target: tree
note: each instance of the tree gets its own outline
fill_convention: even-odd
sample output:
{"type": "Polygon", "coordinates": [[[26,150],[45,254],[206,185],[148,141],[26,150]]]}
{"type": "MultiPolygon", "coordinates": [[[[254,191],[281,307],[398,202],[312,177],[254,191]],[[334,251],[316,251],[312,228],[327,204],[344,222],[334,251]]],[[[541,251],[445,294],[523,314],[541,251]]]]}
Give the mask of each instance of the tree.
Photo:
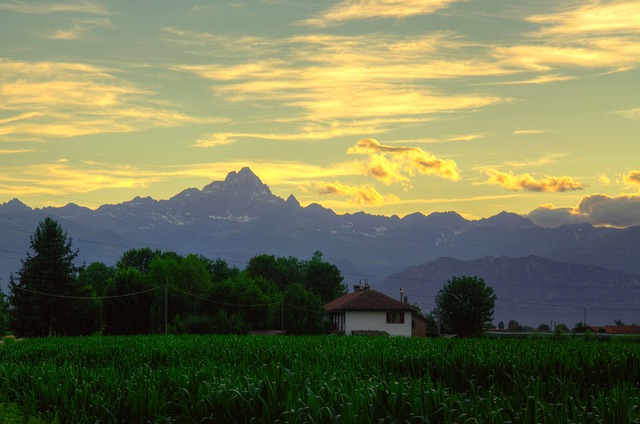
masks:
{"type": "Polygon", "coordinates": [[[138,269],[131,267],[118,269],[114,279],[114,284],[110,286],[108,293],[109,298],[104,300],[104,333],[108,335],[117,335],[146,334],[151,332],[152,323],[151,314],[151,309],[155,288],[149,286],[143,275],[138,269]]]}
{"type": "Polygon", "coordinates": [[[8,331],[9,327],[9,314],[8,303],[5,295],[0,289],[0,337],[6,335],[8,331]]]}
{"type": "Polygon", "coordinates": [[[508,323],[507,327],[509,331],[523,331],[523,327],[521,326],[517,320],[510,320],[508,323]]]}
{"type": "Polygon", "coordinates": [[[323,305],[319,296],[305,288],[302,284],[295,283],[288,286],[284,294],[284,328],[287,334],[313,334],[321,332],[322,328],[322,322],[324,315],[323,305]]]}
{"type": "Polygon", "coordinates": [[[310,261],[306,262],[304,267],[305,283],[306,287],[319,295],[322,303],[324,304],[347,293],[347,287],[343,282],[343,278],[338,268],[334,265],[322,260],[322,252],[316,251],[310,261]]]}
{"type": "Polygon", "coordinates": [[[71,240],[56,221],[49,217],[41,221],[30,239],[30,246],[34,253],[33,257],[28,251],[26,259],[22,260],[21,269],[17,272],[18,283],[11,274],[9,283],[11,312],[10,326],[16,336],[76,335],[94,333],[99,325],[99,306],[92,288],[78,283],[77,275],[80,270],[74,263],[79,251],[71,250],[71,240]]]}
{"type": "Polygon", "coordinates": [[[537,328],[538,331],[544,332],[548,332],[551,330],[549,325],[544,323],[541,323],[537,328]]]}
{"type": "Polygon", "coordinates": [[[583,333],[587,328],[582,322],[578,322],[574,327],[573,331],[577,332],[578,333],[583,333]]]}
{"type": "Polygon", "coordinates": [[[445,330],[456,334],[462,337],[472,337],[481,335],[484,331],[486,324],[492,321],[496,297],[492,288],[487,286],[482,278],[462,276],[463,277],[452,277],[438,292],[436,298],[436,307],[443,326],[445,330]]]}

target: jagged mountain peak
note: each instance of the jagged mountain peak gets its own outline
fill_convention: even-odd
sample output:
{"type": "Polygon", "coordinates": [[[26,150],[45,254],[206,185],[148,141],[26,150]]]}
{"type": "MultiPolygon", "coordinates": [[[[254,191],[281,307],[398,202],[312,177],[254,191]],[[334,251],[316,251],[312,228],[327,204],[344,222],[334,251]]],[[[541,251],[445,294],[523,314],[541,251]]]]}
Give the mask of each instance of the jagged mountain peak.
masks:
{"type": "Polygon", "coordinates": [[[434,212],[426,216],[426,221],[431,225],[446,227],[454,227],[463,226],[470,223],[455,211],[448,211],[446,212],[434,212]]]}
{"type": "Polygon", "coordinates": [[[15,198],[11,200],[0,205],[0,213],[7,213],[24,212],[31,211],[31,208],[29,207],[18,199],[15,198]]]}
{"type": "Polygon", "coordinates": [[[479,220],[477,224],[487,227],[512,228],[518,228],[533,227],[537,226],[527,218],[526,218],[514,213],[503,211],[489,218],[484,218],[479,220]]]}
{"type": "Polygon", "coordinates": [[[62,207],[46,207],[42,209],[43,212],[52,214],[58,216],[62,217],[66,217],[77,216],[83,214],[90,213],[92,210],[86,207],[80,206],[75,203],[69,203],[62,207]]]}
{"type": "Polygon", "coordinates": [[[222,191],[233,191],[241,193],[251,193],[256,194],[271,195],[271,192],[268,186],[263,183],[258,176],[253,173],[250,168],[244,167],[239,172],[233,171],[228,173],[224,181],[215,181],[204,187],[202,192],[206,194],[215,193],[222,191]]]}
{"type": "Polygon", "coordinates": [[[299,202],[296,197],[292,194],[290,194],[288,198],[286,200],[286,204],[288,205],[300,207],[301,206],[299,202]]]}
{"type": "Polygon", "coordinates": [[[237,183],[241,182],[244,183],[263,184],[259,177],[248,167],[243,167],[239,172],[231,171],[225,179],[225,183],[237,183]]]}

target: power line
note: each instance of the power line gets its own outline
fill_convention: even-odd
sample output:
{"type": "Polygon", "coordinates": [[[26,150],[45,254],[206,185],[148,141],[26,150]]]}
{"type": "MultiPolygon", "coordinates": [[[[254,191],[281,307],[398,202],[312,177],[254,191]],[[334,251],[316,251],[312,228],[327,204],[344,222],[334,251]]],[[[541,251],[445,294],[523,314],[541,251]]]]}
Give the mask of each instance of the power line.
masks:
{"type": "Polygon", "coordinates": [[[25,288],[18,286],[13,286],[12,289],[16,289],[34,294],[45,296],[67,299],[80,300],[97,300],[114,299],[128,297],[142,294],[154,291],[160,289],[165,287],[163,286],[155,287],[140,291],[118,295],[106,296],[79,296],[63,295],[38,291],[25,288]]]}

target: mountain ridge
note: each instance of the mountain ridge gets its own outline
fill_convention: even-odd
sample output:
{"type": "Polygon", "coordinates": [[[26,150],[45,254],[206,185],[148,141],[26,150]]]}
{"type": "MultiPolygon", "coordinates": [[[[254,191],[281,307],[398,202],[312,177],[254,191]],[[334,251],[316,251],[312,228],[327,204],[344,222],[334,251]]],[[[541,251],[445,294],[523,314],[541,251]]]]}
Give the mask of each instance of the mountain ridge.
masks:
{"type": "Polygon", "coordinates": [[[420,305],[426,313],[434,309],[436,292],[453,276],[475,276],[483,279],[488,286],[492,287],[497,297],[494,324],[502,320],[505,324],[512,319],[518,320],[521,324],[536,327],[543,322],[549,324],[548,318],[563,322],[572,328],[575,323],[584,321],[585,310],[589,321],[600,324],[612,323],[614,319],[621,318],[627,322],[638,320],[637,311],[640,307],[640,275],[607,269],[600,266],[571,264],[534,255],[523,257],[485,257],[467,261],[445,257],[409,267],[388,277],[373,286],[386,293],[396,293],[402,288],[405,293],[419,293],[418,297],[410,300],[420,305]],[[611,318],[616,313],[618,318],[611,318]]]}
{"type": "Polygon", "coordinates": [[[556,228],[540,228],[526,218],[504,211],[492,217],[469,221],[453,211],[424,214],[417,212],[404,217],[375,215],[362,212],[339,214],[316,203],[303,207],[292,194],[286,200],[277,196],[246,166],[238,172],[230,172],[223,181],[213,181],[201,189],[189,188],[166,200],[138,196],[126,202],[102,205],[94,210],[70,203],[62,207],[30,208],[17,199],[0,205],[0,252],[0,283],[4,288],[9,273],[18,270],[20,259],[28,249],[28,239],[39,221],[47,215],[59,220],[80,251],[80,259],[87,262],[100,261],[110,265],[126,250],[144,246],[186,254],[195,253],[214,259],[221,258],[242,269],[250,257],[261,254],[309,259],[315,251],[323,252],[324,258],[338,265],[348,283],[365,278],[378,280],[411,266],[447,256],[461,261],[487,257],[524,257],[535,255],[572,264],[596,265],[617,271],[640,274],[640,254],[636,248],[640,233],[640,228],[618,229],[594,227],[588,224],[567,225],[556,228]]]}

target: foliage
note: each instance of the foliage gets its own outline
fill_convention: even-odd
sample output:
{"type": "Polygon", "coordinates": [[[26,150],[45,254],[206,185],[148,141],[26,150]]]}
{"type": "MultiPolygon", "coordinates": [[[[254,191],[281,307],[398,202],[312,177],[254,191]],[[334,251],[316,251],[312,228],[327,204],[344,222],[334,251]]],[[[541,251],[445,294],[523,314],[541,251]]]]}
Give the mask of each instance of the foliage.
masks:
{"type": "Polygon", "coordinates": [[[436,318],[435,317],[433,313],[428,313],[430,314],[423,314],[426,320],[426,330],[427,334],[435,335],[438,331],[436,318]]]}
{"type": "Polygon", "coordinates": [[[107,337],[33,339],[0,348],[0,405],[17,405],[21,414],[75,423],[114,422],[238,422],[242,423],[301,422],[389,422],[443,423],[447,422],[520,423],[549,422],[632,423],[640,421],[640,397],[636,386],[640,376],[640,343],[586,343],[568,338],[562,341],[542,338],[536,340],[444,339],[338,337],[180,336],[137,336],[133,337],[107,337]]]}
{"type": "Polygon", "coordinates": [[[268,255],[259,255],[251,259],[246,269],[241,271],[220,259],[212,261],[199,255],[182,255],[145,248],[128,250],[110,271],[92,263],[85,279],[107,288],[104,309],[104,334],[134,334],[161,333],[165,331],[165,307],[168,330],[174,333],[245,333],[250,330],[284,329],[295,334],[318,333],[322,328],[324,298],[342,295],[346,291],[339,270],[334,265],[324,262],[320,252],[316,252],[310,261],[301,261],[295,258],[278,258],[268,255]]]}
{"type": "Polygon", "coordinates": [[[5,294],[0,289],[0,337],[1,337],[7,334],[9,329],[9,305],[6,298],[5,294]]]}
{"type": "Polygon", "coordinates": [[[583,324],[585,323],[579,322],[574,326],[573,331],[574,331],[578,333],[583,333],[588,327],[583,324]]]}
{"type": "Polygon", "coordinates": [[[47,422],[38,417],[26,415],[21,412],[18,407],[15,403],[8,404],[0,403],[0,423],[7,424],[44,424],[47,422]]]}
{"type": "Polygon", "coordinates": [[[286,258],[269,255],[259,255],[251,258],[245,270],[248,276],[253,278],[260,277],[275,284],[280,291],[284,293],[291,284],[302,284],[304,288],[318,295],[322,305],[346,293],[347,287],[343,283],[343,278],[338,268],[333,264],[323,261],[321,252],[316,251],[310,261],[301,261],[293,257],[286,258]]]}
{"type": "Polygon", "coordinates": [[[104,320],[105,324],[104,333],[108,335],[119,334],[142,334],[149,333],[152,327],[151,318],[151,310],[154,288],[149,286],[141,272],[137,268],[129,267],[118,270],[113,284],[108,292],[109,298],[104,301],[104,320]]]}
{"type": "Polygon", "coordinates": [[[300,284],[291,284],[287,288],[284,294],[284,301],[287,306],[284,311],[284,323],[286,334],[310,334],[322,332],[322,323],[324,315],[321,300],[319,296],[307,290],[300,284]]]}
{"type": "Polygon", "coordinates": [[[436,298],[436,306],[442,325],[446,332],[452,332],[461,337],[472,337],[480,335],[484,332],[486,324],[492,321],[496,297],[492,288],[486,286],[483,278],[462,276],[463,277],[452,277],[438,292],[436,298]]]}
{"type": "MultiPolygon", "coordinates": [[[[322,330],[323,304],[346,291],[340,271],[335,266],[323,261],[321,252],[316,252],[310,261],[261,255],[252,258],[243,272],[221,260],[212,261],[200,255],[185,255],[146,248],[127,250],[113,267],[97,262],[81,269],[73,264],[78,252],[71,252],[71,242],[56,222],[48,218],[37,229],[32,239],[32,249],[37,253],[32,257],[29,253],[18,275],[18,283],[11,275],[9,284],[13,293],[10,304],[12,328],[19,336],[89,334],[100,328],[105,335],[129,335],[170,332],[179,333],[245,333],[251,330],[282,329],[286,326],[287,330],[296,334],[318,333],[322,330]]],[[[0,298],[0,333],[2,329],[2,298],[0,298]]]]}
{"type": "Polygon", "coordinates": [[[551,330],[549,325],[544,323],[541,323],[537,328],[538,331],[544,332],[548,332],[551,330]]]}
{"type": "Polygon", "coordinates": [[[314,293],[318,295],[321,303],[324,304],[343,295],[347,292],[347,288],[343,283],[343,278],[338,268],[334,265],[322,260],[322,252],[316,251],[311,260],[303,264],[302,271],[304,278],[303,282],[306,287],[314,293]]]}
{"type": "Polygon", "coordinates": [[[507,327],[509,331],[523,331],[523,326],[519,324],[520,323],[516,320],[509,320],[508,325],[507,327]]]}
{"type": "Polygon", "coordinates": [[[92,287],[78,282],[77,275],[80,270],[74,263],[79,251],[71,250],[71,240],[56,221],[48,217],[40,223],[30,238],[30,246],[35,255],[28,252],[17,275],[19,282],[15,280],[12,273],[9,280],[11,313],[10,327],[17,336],[31,336],[91,334],[98,329],[100,322],[100,309],[92,287]]]}
{"type": "Polygon", "coordinates": [[[81,270],[78,276],[78,282],[84,286],[91,286],[98,296],[102,297],[107,295],[116,273],[115,269],[101,262],[94,262],[81,270]]]}

